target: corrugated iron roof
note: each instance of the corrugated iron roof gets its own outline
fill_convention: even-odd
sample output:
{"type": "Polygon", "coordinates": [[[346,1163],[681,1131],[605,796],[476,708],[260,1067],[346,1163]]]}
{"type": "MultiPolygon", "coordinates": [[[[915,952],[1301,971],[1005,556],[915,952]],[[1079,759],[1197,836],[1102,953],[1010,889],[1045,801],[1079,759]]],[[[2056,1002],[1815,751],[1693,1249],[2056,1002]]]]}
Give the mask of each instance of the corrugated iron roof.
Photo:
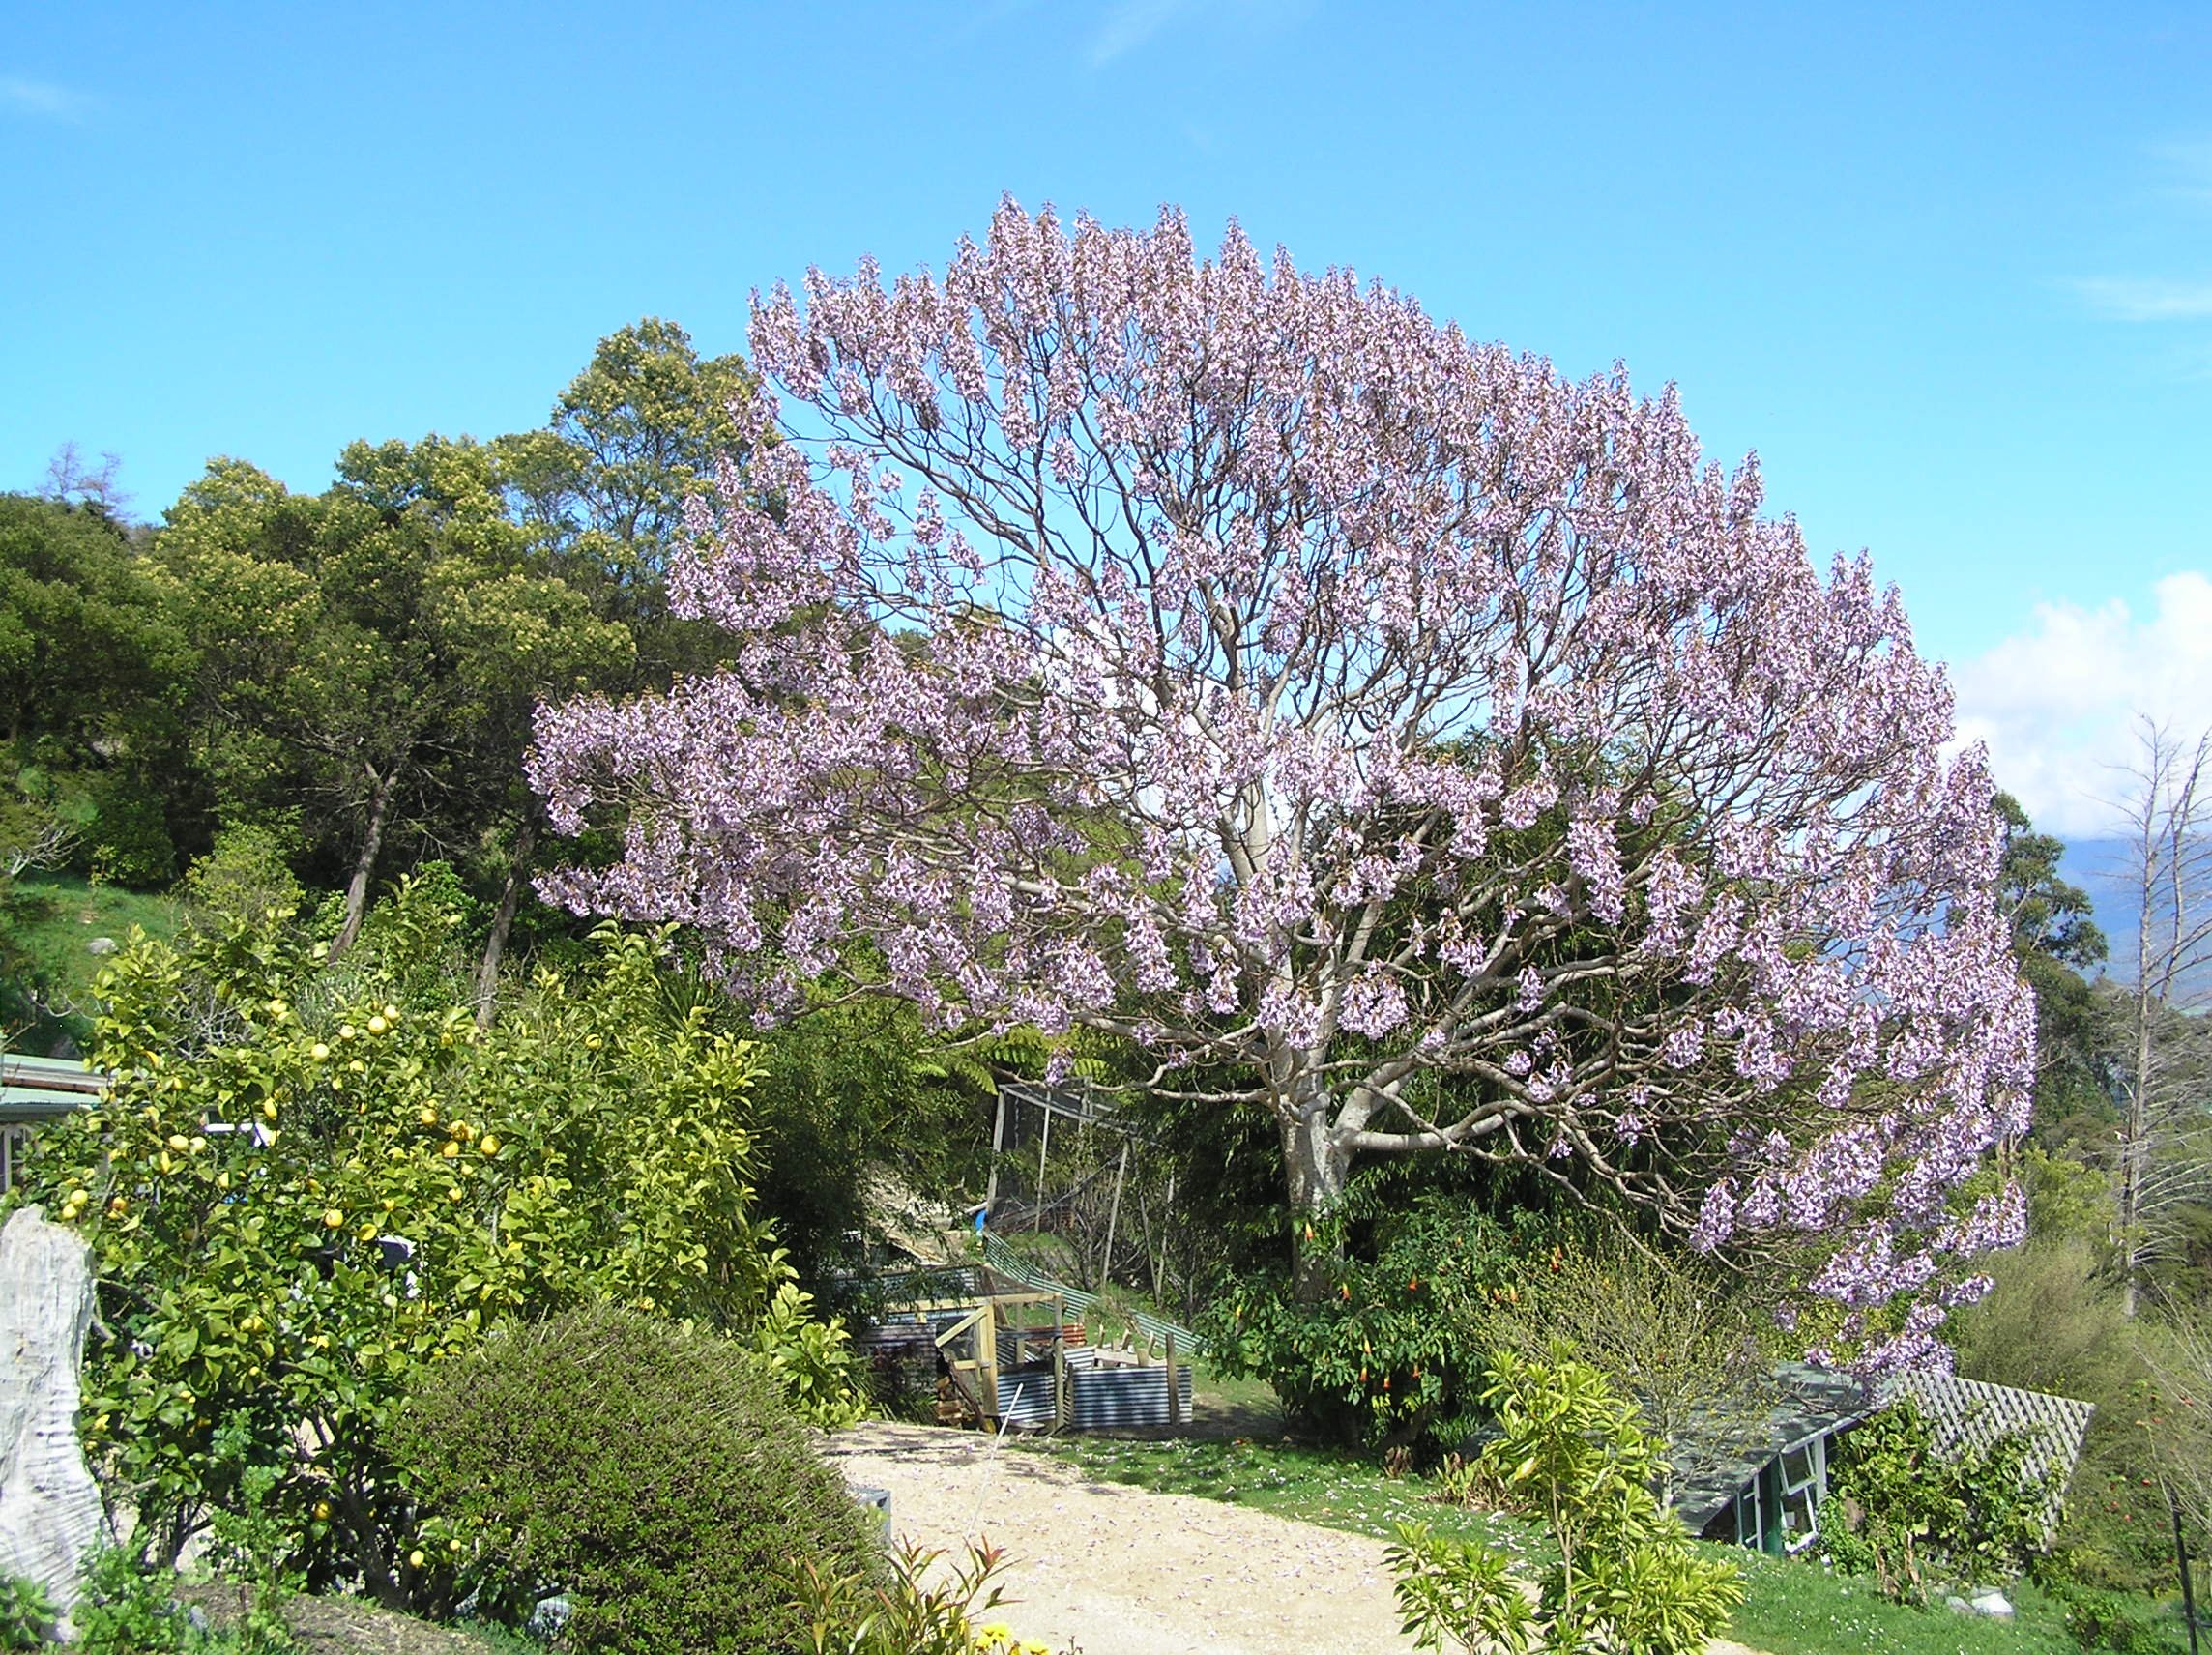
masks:
{"type": "Polygon", "coordinates": [[[1788,1362],[1775,1368],[1766,1406],[1731,1410],[1698,1419],[1672,1443],[1669,1457],[1674,1470],[1674,1506],[1693,1533],[1699,1533],[1767,1465],[1790,1450],[1862,1420],[1875,1405],[1871,1387],[1856,1375],[1788,1362]]]}
{"type": "Polygon", "coordinates": [[[113,1077],[79,1060],[43,1058],[12,1053],[0,1053],[0,1124],[29,1124],[57,1118],[73,1110],[91,1105],[107,1090],[113,1077]]]}

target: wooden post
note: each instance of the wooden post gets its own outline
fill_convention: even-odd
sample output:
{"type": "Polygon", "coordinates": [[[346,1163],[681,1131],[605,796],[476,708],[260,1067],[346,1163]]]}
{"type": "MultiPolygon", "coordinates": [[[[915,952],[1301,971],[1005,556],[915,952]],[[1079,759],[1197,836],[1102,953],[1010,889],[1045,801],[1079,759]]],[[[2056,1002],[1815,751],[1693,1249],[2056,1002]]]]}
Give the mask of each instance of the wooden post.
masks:
{"type": "Polygon", "coordinates": [[[1053,1421],[1056,1434],[1066,1427],[1069,1413],[1068,1370],[1066,1355],[1066,1332],[1065,1304],[1063,1299],[1059,1306],[1059,1334],[1054,1343],[1054,1376],[1053,1421]]]}
{"type": "Polygon", "coordinates": [[[2190,1560],[2187,1549],[2181,1510],[2169,1488],[2167,1492],[2172,1523],[2175,1553],[2191,1655],[2198,1655],[2197,1620],[2190,1560]]]}
{"type": "Polygon", "coordinates": [[[1043,1207],[1047,1159],[1053,1113],[1048,1096],[1042,1102],[1043,1123],[1040,1139],[1039,1164],[1035,1186],[1033,1218],[1033,1232],[1041,1231],[1041,1219],[1043,1207]]]}
{"type": "Polygon", "coordinates": [[[1124,1137],[1110,1209],[1109,1223],[1099,1275],[1102,1284],[1110,1283],[1113,1259],[1113,1250],[1129,1151],[1128,1140],[1124,1137]]]}
{"type": "Polygon", "coordinates": [[[1155,1302],[1162,1302],[1162,1280],[1164,1273],[1165,1254],[1171,1230],[1172,1212],[1175,1188],[1175,1176],[1170,1173],[1163,1203],[1160,1246],[1153,1259],[1152,1277],[1152,1292],[1155,1302]]]}
{"type": "Polygon", "coordinates": [[[992,1144],[992,1158],[988,1175],[985,1205],[986,1224],[995,1205],[1000,1171],[1000,1162],[1003,1152],[1006,1112],[1004,1087],[997,1087],[995,1090],[995,1109],[992,1144]]]}
{"type": "Polygon", "coordinates": [[[998,1347],[999,1313],[996,1298],[986,1298],[986,1314],[976,1323],[979,1344],[977,1353],[979,1384],[982,1391],[982,1412],[995,1424],[1000,1418],[998,1347]]]}
{"type": "Polygon", "coordinates": [[[1165,1372],[1167,1391],[1167,1415],[1170,1430],[1179,1430],[1182,1424],[1179,1397],[1175,1331],[1172,1323],[1165,1332],[1165,1372]]]}

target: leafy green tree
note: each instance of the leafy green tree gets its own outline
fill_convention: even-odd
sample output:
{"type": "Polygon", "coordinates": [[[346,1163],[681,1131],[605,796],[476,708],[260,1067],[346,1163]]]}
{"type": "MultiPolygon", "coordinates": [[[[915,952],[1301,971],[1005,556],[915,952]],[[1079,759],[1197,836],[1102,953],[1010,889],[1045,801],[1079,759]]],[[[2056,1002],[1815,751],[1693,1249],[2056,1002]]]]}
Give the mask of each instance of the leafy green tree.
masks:
{"type": "Polygon", "coordinates": [[[18,496],[0,496],[0,789],[9,811],[37,807],[71,824],[82,857],[133,884],[165,884],[175,869],[156,777],[168,766],[177,742],[178,682],[188,674],[193,646],[166,610],[126,529],[98,502],[73,506],[18,496]]]}
{"type": "Polygon", "coordinates": [[[600,1298],[765,1340],[794,1395],[837,1418],[844,1350],[787,1292],[791,1273],[751,1202],[750,1046],[667,1010],[656,960],[665,939],[609,932],[570,974],[544,971],[491,1031],[477,1029],[466,970],[449,942],[459,917],[451,883],[415,882],[371,914],[357,948],[337,961],[267,915],[127,948],[104,977],[93,1059],[121,1077],[108,1102],[53,1129],[23,1195],[84,1232],[98,1261],[102,1325],[87,1354],[88,1439],[117,1499],[137,1506],[155,1547],[171,1554],[216,1511],[239,1509],[241,1465],[276,1466],[282,1475],[259,1495],[314,1580],[353,1580],[387,1603],[405,1597],[403,1501],[382,1463],[381,1432],[423,1366],[468,1347],[491,1324],[600,1298]],[[244,1458],[213,1452],[223,1430],[251,1437],[244,1458]]]}
{"type": "Polygon", "coordinates": [[[310,835],[347,890],[339,952],[355,939],[389,833],[403,825],[421,845],[469,857],[503,846],[508,897],[482,976],[492,978],[529,857],[520,764],[537,700],[623,679],[635,655],[626,629],[595,615],[587,598],[553,572],[535,534],[509,517],[496,453],[484,445],[431,437],[417,444],[351,445],[339,458],[339,481],[322,497],[296,497],[252,468],[221,460],[173,507],[160,548],[180,611],[208,641],[193,695],[204,756],[224,818],[259,820],[306,798],[310,835]]]}
{"type": "Polygon", "coordinates": [[[1536,1363],[1503,1353],[1493,1364],[1483,1397],[1501,1428],[1474,1461],[1476,1470],[1509,1491],[1548,1529],[1557,1556],[1539,1578],[1534,1605],[1510,1574],[1512,1559],[1499,1550],[1437,1538],[1418,1525],[1401,1525],[1388,1556],[1406,1632],[1421,1649],[1497,1650],[1502,1655],[1579,1655],[1593,1648],[1679,1655],[1702,1650],[1744,1594],[1733,1563],[1696,1554],[1681,1524],[1650,1492],[1662,1466],[1657,1447],[1638,1427],[1634,1405],[1615,1395],[1595,1367],[1563,1357],[1536,1363]]]}
{"type": "Polygon", "coordinates": [[[685,504],[712,497],[721,457],[742,458],[743,448],[729,406],[753,394],[753,378],[739,356],[701,358],[686,331],[672,321],[648,317],[600,339],[587,367],[563,391],[547,430],[555,445],[533,449],[538,463],[525,475],[518,466],[515,485],[529,497],[537,520],[560,527],[566,557],[597,565],[639,615],[662,613],[669,557],[684,535],[685,504]]]}

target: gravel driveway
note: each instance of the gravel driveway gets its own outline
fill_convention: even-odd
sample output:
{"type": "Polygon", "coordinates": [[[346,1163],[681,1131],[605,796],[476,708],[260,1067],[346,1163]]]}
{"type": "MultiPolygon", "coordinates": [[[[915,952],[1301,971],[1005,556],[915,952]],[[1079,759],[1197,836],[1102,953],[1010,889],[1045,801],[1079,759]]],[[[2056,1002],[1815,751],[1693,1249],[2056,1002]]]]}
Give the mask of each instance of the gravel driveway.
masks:
{"type": "MultiPolygon", "coordinates": [[[[1020,1634],[1090,1655],[1402,1655],[1413,1645],[1400,1635],[1382,1542],[1216,1501],[1088,1480],[1077,1467],[1044,1456],[999,1449],[981,1433],[872,1422],[828,1438],[824,1453],[855,1484],[888,1489],[894,1533],[955,1553],[971,1539],[985,1539],[1005,1549],[1012,1566],[1004,1579],[1011,1603],[998,1614],[1020,1634]]],[[[1712,1644],[1712,1655],[1747,1655],[1741,1645],[1712,1644]]]]}

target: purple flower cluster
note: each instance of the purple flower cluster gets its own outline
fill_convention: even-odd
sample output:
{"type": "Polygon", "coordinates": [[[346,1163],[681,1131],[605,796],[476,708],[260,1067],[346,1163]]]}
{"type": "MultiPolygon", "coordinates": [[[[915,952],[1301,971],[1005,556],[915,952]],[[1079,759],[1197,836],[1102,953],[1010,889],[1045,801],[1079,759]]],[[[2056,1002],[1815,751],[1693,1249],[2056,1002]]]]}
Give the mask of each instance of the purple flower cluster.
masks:
{"type": "Polygon", "coordinates": [[[940,275],[824,276],[755,298],[751,343],[764,389],[739,408],[752,469],[726,475],[671,583],[679,606],[738,635],[734,668],[637,701],[586,700],[543,711],[531,774],[565,831],[615,812],[627,824],[620,861],[549,877],[545,894],[583,911],[689,922],[713,944],[730,985],[772,1010],[859,959],[942,1029],[1097,1026],[1151,1046],[1165,1074],[1221,1076],[1221,1102],[1266,1106],[1333,1157],[1440,1147],[1541,1164],[1561,1153],[1715,1247],[1866,1226],[1818,1290],[1860,1307],[2012,1233],[2004,1213],[1952,1225],[1945,1200],[2025,1118],[2034,1021],[1992,897],[1997,852],[1981,752],[1946,759],[1952,699],[1863,559],[1818,573],[1791,520],[1763,514],[1758,467],[1708,464],[1671,392],[1639,399],[1620,369],[1581,383],[1433,321],[1400,293],[1261,257],[1237,230],[1202,260],[1179,213],[1139,233],[1004,206],[940,275]]]}

